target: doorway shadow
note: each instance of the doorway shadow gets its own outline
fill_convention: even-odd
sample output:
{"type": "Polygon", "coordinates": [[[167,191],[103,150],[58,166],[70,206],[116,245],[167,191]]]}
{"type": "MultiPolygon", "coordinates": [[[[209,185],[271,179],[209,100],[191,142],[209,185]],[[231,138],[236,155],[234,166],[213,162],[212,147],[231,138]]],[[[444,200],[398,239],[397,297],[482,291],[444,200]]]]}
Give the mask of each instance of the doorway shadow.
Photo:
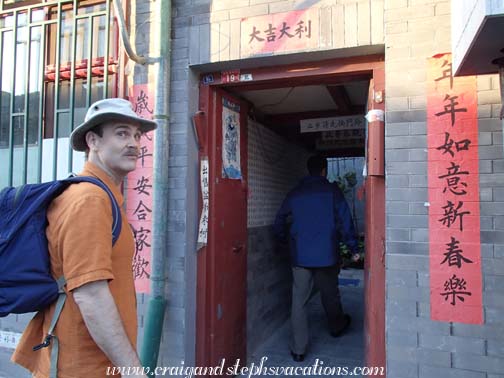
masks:
{"type": "MultiPolygon", "coordinates": [[[[260,345],[248,357],[248,367],[255,366],[260,366],[262,358],[264,368],[298,367],[341,368],[347,367],[349,372],[355,367],[364,366],[365,351],[364,336],[364,270],[358,269],[345,269],[340,272],[340,289],[344,311],[352,316],[352,322],[348,331],[336,339],[329,334],[326,317],[318,293],[312,297],[309,303],[309,316],[311,340],[304,362],[294,362],[289,352],[290,328],[290,320],[285,322],[278,328],[260,345]]],[[[309,376],[321,376],[313,370],[305,369],[309,376]]],[[[266,374],[260,374],[257,369],[254,377],[266,377],[266,374]]],[[[280,373],[279,377],[287,377],[292,375],[280,373]]],[[[357,378],[361,375],[352,375],[357,378]]],[[[242,375],[243,378],[249,375],[242,375]]]]}

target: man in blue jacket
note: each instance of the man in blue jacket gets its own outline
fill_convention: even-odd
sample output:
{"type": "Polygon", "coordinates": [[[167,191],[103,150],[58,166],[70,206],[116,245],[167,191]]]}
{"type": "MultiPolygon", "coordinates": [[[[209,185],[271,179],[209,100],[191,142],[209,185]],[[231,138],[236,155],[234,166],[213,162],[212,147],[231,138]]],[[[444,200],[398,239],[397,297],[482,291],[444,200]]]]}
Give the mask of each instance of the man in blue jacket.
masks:
{"type": "Polygon", "coordinates": [[[344,242],[354,254],[354,260],[358,260],[357,243],[351,213],[343,195],[336,184],[332,184],[326,179],[327,169],[327,159],[321,156],[313,156],[308,159],[307,166],[309,173],[286,197],[275,219],[274,230],[278,239],[287,241],[287,224],[290,217],[289,241],[291,256],[293,280],[291,318],[292,332],[291,353],[295,361],[303,361],[309,341],[307,306],[314,284],[319,289],[323,306],[327,315],[331,335],[338,337],[350,326],[351,317],[343,312],[338,285],[340,265],[339,243],[344,242]]]}

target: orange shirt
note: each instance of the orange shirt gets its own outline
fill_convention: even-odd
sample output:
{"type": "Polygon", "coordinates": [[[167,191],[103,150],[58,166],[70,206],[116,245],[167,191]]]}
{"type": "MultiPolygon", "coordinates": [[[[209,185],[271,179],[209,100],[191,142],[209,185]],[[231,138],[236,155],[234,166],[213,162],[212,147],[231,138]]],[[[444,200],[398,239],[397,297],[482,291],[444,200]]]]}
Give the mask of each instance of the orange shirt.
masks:
{"type": "MultiPolygon", "coordinates": [[[[136,300],[132,270],[132,262],[135,246],[134,238],[122,207],[124,200],[120,190],[107,175],[94,164],[87,162],[81,175],[93,176],[102,180],[111,190],[121,208],[122,220],[122,231],[116,243],[112,248],[112,207],[110,199],[105,191],[96,185],[89,183],[72,184],[52,202],[47,212],[48,224],[46,231],[49,249],[52,275],[55,279],[64,274],[66,281],[67,299],[54,332],[59,340],[58,378],[97,378],[106,377],[106,368],[113,365],[90,336],[79,309],[73,298],[72,290],[90,282],[101,280],[109,280],[109,287],[116,304],[129,340],[136,350],[137,323],[136,300]]],[[[33,372],[35,378],[45,378],[49,376],[51,347],[32,352],[32,347],[42,342],[47,332],[55,308],[54,304],[45,310],[38,313],[28,325],[11,360],[21,365],[33,372]]],[[[102,309],[103,316],[107,316],[107,309],[102,309]]]]}

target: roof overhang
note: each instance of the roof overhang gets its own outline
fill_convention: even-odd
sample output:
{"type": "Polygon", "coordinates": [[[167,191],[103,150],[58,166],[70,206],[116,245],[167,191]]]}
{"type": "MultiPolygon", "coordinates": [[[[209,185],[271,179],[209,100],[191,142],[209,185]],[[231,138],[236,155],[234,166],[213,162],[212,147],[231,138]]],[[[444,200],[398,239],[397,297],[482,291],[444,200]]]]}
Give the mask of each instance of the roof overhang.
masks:
{"type": "Polygon", "coordinates": [[[451,4],[452,8],[452,36],[453,70],[455,76],[490,74],[498,72],[498,66],[492,63],[493,60],[504,56],[504,1],[500,0],[452,0],[451,4]]]}

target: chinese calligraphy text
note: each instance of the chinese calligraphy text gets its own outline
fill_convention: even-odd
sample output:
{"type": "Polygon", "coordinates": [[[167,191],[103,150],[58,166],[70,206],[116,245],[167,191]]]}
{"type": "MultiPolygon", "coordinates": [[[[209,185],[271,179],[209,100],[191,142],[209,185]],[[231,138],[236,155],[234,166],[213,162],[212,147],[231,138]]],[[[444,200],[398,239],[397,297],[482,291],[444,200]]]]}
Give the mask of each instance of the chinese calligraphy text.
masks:
{"type": "Polygon", "coordinates": [[[449,53],[429,59],[427,106],[428,122],[427,122],[429,215],[429,248],[431,315],[432,320],[478,324],[482,324],[482,289],[480,239],[479,183],[476,77],[453,77],[451,58],[449,53]]]}
{"type": "Polygon", "coordinates": [[[257,55],[273,52],[302,50],[316,48],[319,46],[319,26],[320,20],[319,9],[309,9],[247,18],[242,20],[241,27],[241,57],[257,55]]]}
{"type": "MultiPolygon", "coordinates": [[[[141,145],[136,170],[132,172],[128,175],[126,188],[127,217],[135,240],[135,251],[132,263],[132,273],[135,280],[135,287],[137,292],[142,293],[149,293],[149,281],[151,269],[150,262],[150,252],[152,244],[152,216],[153,208],[152,204],[153,190],[153,135],[150,133],[142,136],[141,141],[141,145]]],[[[130,98],[133,104],[134,109],[139,116],[145,118],[151,118],[153,111],[153,99],[149,92],[147,85],[137,85],[132,88],[130,92],[130,98]]]]}

